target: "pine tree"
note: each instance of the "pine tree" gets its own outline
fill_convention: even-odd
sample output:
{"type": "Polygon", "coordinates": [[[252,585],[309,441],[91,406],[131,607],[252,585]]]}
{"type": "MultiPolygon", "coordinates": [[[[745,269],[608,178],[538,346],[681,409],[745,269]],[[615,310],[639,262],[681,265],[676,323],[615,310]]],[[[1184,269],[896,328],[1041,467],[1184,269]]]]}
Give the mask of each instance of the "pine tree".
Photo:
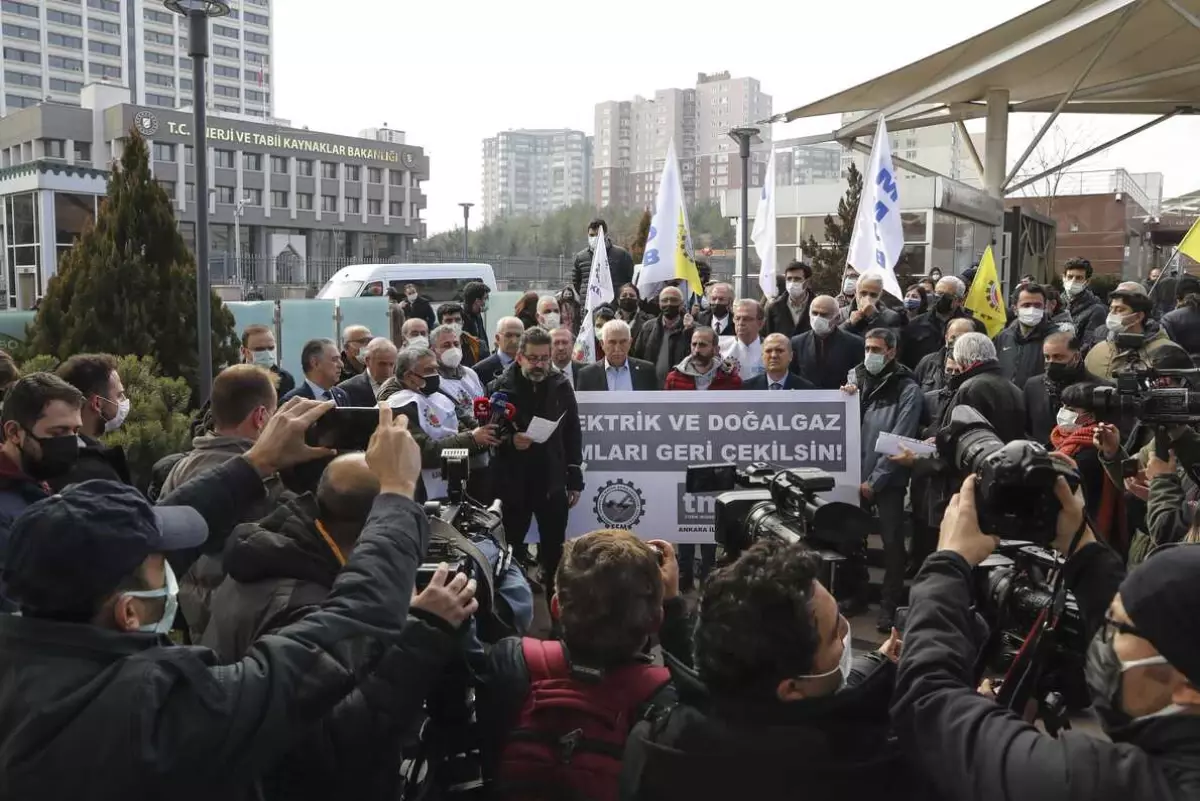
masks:
{"type": "MultiPolygon", "coordinates": [[[[89,226],[61,262],[56,276],[51,279],[30,332],[28,352],[65,359],[78,352],[106,352],[118,355],[152,356],[166,375],[185,379],[194,390],[198,383],[196,272],[195,261],[179,232],[169,197],[151,176],[146,141],[136,130],[131,131],[119,163],[113,165],[106,195],[94,225],[89,226]]],[[[234,316],[213,292],[211,324],[214,370],[237,359],[234,316]]]]}
{"type": "Polygon", "coordinates": [[[647,209],[643,213],[639,220],[637,230],[633,239],[630,244],[630,253],[634,264],[638,264],[642,263],[646,244],[648,239],[652,221],[652,213],[647,209]]]}
{"type": "Polygon", "coordinates": [[[846,193],[839,202],[836,219],[831,214],[824,218],[825,243],[818,243],[811,235],[804,248],[813,258],[813,286],[820,293],[838,295],[840,288],[863,187],[863,177],[852,161],[847,174],[848,187],[846,193]]]}

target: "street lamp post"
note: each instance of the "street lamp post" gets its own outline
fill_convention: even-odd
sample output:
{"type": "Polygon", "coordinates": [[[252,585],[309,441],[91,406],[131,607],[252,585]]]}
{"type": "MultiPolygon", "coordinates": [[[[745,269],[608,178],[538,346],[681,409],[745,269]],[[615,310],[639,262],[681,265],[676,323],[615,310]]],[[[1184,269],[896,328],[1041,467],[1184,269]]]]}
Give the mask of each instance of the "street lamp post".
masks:
{"type": "Polygon", "coordinates": [[[541,279],[540,270],[539,228],[541,224],[533,223],[531,227],[533,231],[535,242],[535,273],[539,281],[541,279]]]}
{"type": "Polygon", "coordinates": [[[469,239],[469,220],[470,210],[474,204],[467,202],[459,203],[463,210],[464,227],[463,238],[463,258],[464,262],[469,261],[469,253],[468,249],[469,239]]]}
{"type": "Polygon", "coordinates": [[[230,7],[224,0],[163,0],[167,9],[189,19],[189,56],[192,60],[193,74],[192,104],[194,113],[193,140],[197,190],[196,196],[206,200],[197,204],[196,238],[197,272],[197,305],[199,401],[202,405],[210,398],[213,378],[212,372],[211,291],[209,275],[209,223],[206,125],[206,61],[209,49],[209,18],[229,15],[230,7]]]}
{"type": "Polygon", "coordinates": [[[742,168],[741,197],[741,209],[739,230],[741,239],[741,257],[738,272],[738,298],[748,297],[749,239],[748,214],[750,148],[752,143],[758,143],[762,141],[759,137],[760,129],[747,127],[732,129],[728,134],[738,145],[742,168]]]}
{"type": "Polygon", "coordinates": [[[243,272],[240,262],[241,257],[240,236],[240,220],[249,199],[244,196],[236,200],[234,211],[234,275],[235,283],[242,285],[243,272]]]}

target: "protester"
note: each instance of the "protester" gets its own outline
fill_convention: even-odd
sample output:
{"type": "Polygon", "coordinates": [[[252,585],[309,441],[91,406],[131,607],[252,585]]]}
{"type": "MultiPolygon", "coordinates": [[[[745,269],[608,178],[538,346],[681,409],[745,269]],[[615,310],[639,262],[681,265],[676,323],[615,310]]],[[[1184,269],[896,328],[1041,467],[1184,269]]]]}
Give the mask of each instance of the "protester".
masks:
{"type": "Polygon", "coordinates": [[[615,317],[627,323],[630,328],[631,337],[633,341],[637,340],[642,326],[648,321],[654,317],[639,308],[640,293],[634,284],[628,283],[620,287],[617,291],[617,306],[615,317]]]}
{"type": "Polygon", "coordinates": [[[1045,373],[1028,379],[1024,385],[1023,390],[1027,419],[1027,431],[1034,440],[1049,446],[1051,431],[1057,423],[1057,416],[1061,406],[1061,394],[1067,387],[1081,383],[1098,385],[1107,383],[1102,379],[1089,373],[1083,363],[1082,346],[1071,328],[1071,332],[1055,332],[1046,337],[1042,344],[1045,362],[1045,373]]]}
{"type": "Polygon", "coordinates": [[[683,309],[684,298],[679,288],[668,285],[660,291],[658,301],[661,316],[644,324],[632,349],[632,354],[635,358],[654,363],[658,387],[662,386],[670,369],[687,355],[690,349],[691,326],[684,320],[683,309]]]}
{"type": "Polygon", "coordinates": [[[472,367],[485,387],[497,378],[513,363],[517,356],[522,335],[526,328],[523,322],[515,317],[504,317],[497,321],[494,347],[495,352],[472,367]]]}
{"type": "Polygon", "coordinates": [[[575,334],[569,329],[561,327],[551,331],[552,364],[559,372],[563,374],[574,387],[576,383],[577,374],[576,370],[587,366],[582,362],[577,362],[574,358],[575,334]]]}
{"type": "Polygon", "coordinates": [[[401,333],[403,341],[401,347],[428,347],[429,341],[429,333],[430,329],[425,321],[420,318],[410,318],[403,323],[401,333]]]}
{"type": "Polygon", "coordinates": [[[1119,287],[1109,294],[1109,312],[1105,324],[1109,332],[1106,340],[1095,345],[1088,353],[1085,361],[1087,368],[1092,374],[1105,379],[1112,379],[1116,373],[1147,366],[1154,351],[1170,341],[1166,333],[1159,324],[1150,318],[1152,302],[1140,285],[1134,284],[1128,288],[1119,287]],[[1126,347],[1118,344],[1117,337],[1123,334],[1136,334],[1144,337],[1137,347],[1126,347]]]}
{"type": "Polygon", "coordinates": [[[339,406],[351,406],[347,393],[337,386],[343,374],[344,363],[338,352],[335,344],[330,339],[313,339],[306,343],[301,352],[301,365],[306,379],[284,398],[285,402],[294,398],[314,400],[332,400],[339,406]]]}
{"type": "Polygon", "coordinates": [[[923,285],[919,283],[910,285],[905,291],[904,304],[904,313],[906,320],[910,321],[929,311],[928,293],[923,285]]]}
{"type": "MultiPolygon", "coordinates": [[[[1052,450],[1071,458],[1079,475],[1087,514],[1094,533],[1101,541],[1112,544],[1118,552],[1127,552],[1130,538],[1127,527],[1124,489],[1109,481],[1095,441],[1101,419],[1092,409],[1062,404],[1056,413],[1056,421],[1049,437],[1052,450]]],[[[1101,384],[1083,383],[1075,386],[1092,391],[1101,384]]]]}
{"type": "Polygon", "coordinates": [[[1183,275],[1176,282],[1176,308],[1163,316],[1161,322],[1163,330],[1171,339],[1184,348],[1195,361],[1200,357],[1200,279],[1190,275],[1183,275]]]}
{"type": "Polygon", "coordinates": [[[425,321],[430,330],[435,326],[435,317],[431,299],[426,296],[419,294],[417,283],[410,282],[405,284],[403,289],[404,299],[399,305],[407,318],[419,318],[425,321]]]}
{"type": "Polygon", "coordinates": [[[627,250],[613,244],[609,236],[608,225],[603,219],[596,219],[589,223],[587,234],[588,247],[576,253],[574,260],[572,285],[576,291],[582,295],[586,290],[586,283],[590,272],[595,250],[602,242],[605,247],[610,274],[611,286],[619,287],[634,281],[634,265],[631,255],[627,250]]]}
{"type": "Polygon", "coordinates": [[[1017,319],[997,336],[995,341],[1001,373],[1018,387],[1024,387],[1030,377],[1041,375],[1044,369],[1043,343],[1046,337],[1058,330],[1058,326],[1050,320],[1046,313],[1047,297],[1045,289],[1038,284],[1030,282],[1023,286],[1016,295],[1017,319]]]}
{"type": "Polygon", "coordinates": [[[51,495],[47,483],[70,473],[79,455],[79,433],[82,427],[81,407],[84,399],[78,389],[52,374],[39,372],[20,378],[6,394],[0,417],[4,439],[0,451],[0,613],[13,611],[4,588],[10,532],[15,521],[29,505],[51,495]]]}
{"type": "Polygon", "coordinates": [[[768,333],[780,333],[791,339],[810,330],[809,315],[809,307],[813,299],[810,284],[812,272],[811,267],[799,261],[793,261],[787,265],[784,276],[785,292],[769,303],[766,315],[766,329],[768,333]]]}
{"type": "Polygon", "coordinates": [[[459,346],[462,352],[462,366],[467,367],[473,367],[480,359],[481,345],[480,341],[463,330],[464,311],[462,305],[456,302],[448,302],[440,305],[437,310],[437,319],[438,325],[448,325],[457,332],[459,339],[459,346]]]}
{"type": "Polygon", "coordinates": [[[558,327],[561,323],[561,316],[559,312],[559,305],[557,299],[553,296],[549,296],[540,297],[537,303],[537,325],[548,332],[558,327]]]}
{"type": "Polygon", "coordinates": [[[863,339],[838,328],[835,322],[839,314],[836,299],[823,295],[815,298],[810,307],[810,330],[792,339],[793,362],[792,369],[819,389],[838,389],[846,383],[849,371],[862,360],[863,339]]]}
{"type": "Polygon", "coordinates": [[[782,333],[772,333],[763,340],[762,349],[765,372],[742,382],[742,390],[774,390],[815,389],[814,385],[799,375],[790,371],[793,357],[789,338],[782,333]]]}
{"type": "Polygon", "coordinates": [[[905,318],[901,314],[882,305],[883,285],[882,277],[877,273],[860,276],[857,283],[854,307],[846,321],[841,325],[842,329],[861,338],[868,331],[878,328],[888,328],[897,333],[906,325],[905,318]]]}
{"type": "Polygon", "coordinates": [[[856,269],[848,265],[844,269],[840,295],[836,298],[841,318],[846,319],[853,308],[858,282],[860,275],[856,269]]]}
{"type": "Polygon", "coordinates": [[[930,311],[911,320],[901,331],[901,361],[912,370],[923,357],[940,349],[946,337],[946,328],[951,320],[968,316],[963,307],[967,289],[963,281],[953,275],[937,279],[936,290],[932,298],[930,311]]]}
{"type": "Polygon", "coordinates": [[[560,317],[560,326],[571,330],[573,334],[577,334],[581,324],[581,315],[585,313],[581,305],[580,299],[574,288],[569,285],[562,288],[555,297],[559,307],[560,317]]]}
{"type": "Polygon", "coordinates": [[[1063,301],[1061,292],[1050,284],[1043,285],[1046,295],[1046,317],[1057,326],[1059,331],[1069,331],[1074,332],[1074,324],[1069,311],[1063,301]]]}
{"type": "Polygon", "coordinates": [[[654,364],[645,360],[628,357],[631,343],[629,326],[623,321],[615,319],[605,324],[600,333],[600,343],[603,350],[603,360],[579,367],[574,387],[579,391],[657,391],[660,387],[654,364]]]}
{"type": "Polygon", "coordinates": [[[439,391],[452,399],[455,403],[458,414],[469,416],[473,413],[473,401],[484,395],[484,385],[475,371],[462,365],[463,352],[460,346],[461,337],[456,328],[450,325],[441,325],[431,333],[431,349],[438,359],[439,391]]]}
{"type": "Polygon", "coordinates": [[[463,289],[463,331],[475,338],[479,345],[479,358],[483,359],[489,355],[487,327],[484,316],[487,310],[490,288],[482,282],[474,281],[468,283],[463,289]]]}
{"type": "Polygon", "coordinates": [[[695,319],[696,324],[712,328],[718,338],[727,336],[731,337],[735,335],[734,318],[730,315],[734,305],[734,290],[730,284],[717,282],[709,286],[706,291],[708,302],[708,309],[700,313],[695,319]]]}
{"type": "Polygon", "coordinates": [[[946,326],[944,347],[922,358],[914,370],[914,376],[925,393],[939,390],[946,385],[945,365],[948,359],[952,359],[953,346],[958,337],[966,333],[975,332],[975,322],[969,318],[964,317],[951,320],[946,326]]]}
{"type": "Polygon", "coordinates": [[[756,300],[743,298],[734,304],[734,313],[735,335],[732,339],[726,338],[719,342],[722,357],[733,364],[737,372],[744,380],[759,375],[764,371],[761,332],[764,322],[764,314],[762,306],[756,300]]]}
{"type": "Polygon", "coordinates": [[[526,330],[538,326],[537,312],[539,301],[539,295],[536,291],[530,290],[523,293],[514,306],[514,317],[520,320],[526,330]]]}
{"type": "Polygon", "coordinates": [[[342,335],[343,349],[340,355],[341,361],[341,371],[339,382],[344,382],[363,372],[365,368],[362,351],[373,338],[369,329],[365,326],[353,325],[345,328],[342,335]]]}
{"type": "Polygon", "coordinates": [[[1090,338],[1093,331],[1104,325],[1106,312],[1104,304],[1088,287],[1094,272],[1089,260],[1081,258],[1072,258],[1065,263],[1063,270],[1063,288],[1068,300],[1068,309],[1075,327],[1076,336],[1086,349],[1092,345],[1090,338]]]}
{"type": "Polygon", "coordinates": [[[394,375],[397,352],[396,346],[389,340],[383,337],[377,337],[370,341],[361,352],[365,368],[362,373],[338,385],[346,394],[348,405],[358,407],[372,407],[376,405],[376,399],[380,389],[386,381],[394,375]]]}
{"type": "Polygon", "coordinates": [[[756,544],[731,565],[715,571],[703,589],[694,637],[694,663],[686,623],[678,609],[668,606],[662,637],[679,702],[635,725],[627,743],[622,780],[622,798],[638,801],[665,801],[727,798],[779,799],[795,797],[801,786],[805,797],[836,799],[880,798],[923,799],[914,773],[890,736],[887,707],[895,674],[893,663],[901,647],[894,636],[879,652],[854,656],[850,623],[838,613],[836,602],[819,581],[820,559],[807,546],[766,539],[756,544]]]}
{"type": "Polygon", "coordinates": [[[294,377],[288,372],[279,367],[274,333],[268,326],[255,324],[247,326],[243,331],[241,339],[241,363],[246,364],[254,364],[269,370],[277,377],[277,392],[280,400],[294,389],[296,384],[294,377]]]}
{"type": "Polygon", "coordinates": [[[118,430],[127,418],[132,405],[118,373],[116,357],[106,354],[75,355],[59,366],[55,374],[80,391],[84,400],[81,415],[80,446],[76,463],[68,473],[47,482],[52,490],[57,492],[67,485],[93,479],[102,479],[131,484],[125,453],[121,446],[109,447],[98,439],[102,434],[118,430]]]}

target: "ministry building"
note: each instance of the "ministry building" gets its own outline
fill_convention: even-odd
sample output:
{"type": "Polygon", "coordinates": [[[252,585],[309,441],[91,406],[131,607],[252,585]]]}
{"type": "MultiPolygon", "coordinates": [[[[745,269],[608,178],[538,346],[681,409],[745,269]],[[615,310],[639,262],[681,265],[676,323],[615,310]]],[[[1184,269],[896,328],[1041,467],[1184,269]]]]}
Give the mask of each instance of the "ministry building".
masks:
{"type": "Polygon", "coordinates": [[[427,204],[422,185],[429,176],[429,159],[418,146],[297,129],[283,122],[217,112],[208,118],[208,198],[197,198],[191,113],[132,103],[129,88],[106,83],[90,83],[80,91],[81,106],[47,102],[0,117],[0,233],[3,237],[3,293],[9,308],[28,308],[41,297],[61,258],[96,215],[106,190],[110,163],[119,158],[131,129],[136,128],[149,144],[152,174],[173,201],[182,236],[194,249],[198,201],[209,203],[210,269],[214,283],[251,284],[272,283],[319,284],[344,263],[363,260],[402,260],[426,230],[420,215],[427,204]]]}

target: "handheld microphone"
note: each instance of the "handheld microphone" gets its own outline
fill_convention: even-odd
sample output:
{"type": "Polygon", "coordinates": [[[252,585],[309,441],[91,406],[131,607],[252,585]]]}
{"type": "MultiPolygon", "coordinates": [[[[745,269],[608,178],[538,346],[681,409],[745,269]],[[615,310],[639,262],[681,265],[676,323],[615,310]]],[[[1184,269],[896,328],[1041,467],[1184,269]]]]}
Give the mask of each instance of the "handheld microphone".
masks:
{"type": "Polygon", "coordinates": [[[486,425],[490,417],[491,411],[491,405],[489,399],[485,397],[476,397],[473,402],[473,416],[479,425],[486,425]]]}

